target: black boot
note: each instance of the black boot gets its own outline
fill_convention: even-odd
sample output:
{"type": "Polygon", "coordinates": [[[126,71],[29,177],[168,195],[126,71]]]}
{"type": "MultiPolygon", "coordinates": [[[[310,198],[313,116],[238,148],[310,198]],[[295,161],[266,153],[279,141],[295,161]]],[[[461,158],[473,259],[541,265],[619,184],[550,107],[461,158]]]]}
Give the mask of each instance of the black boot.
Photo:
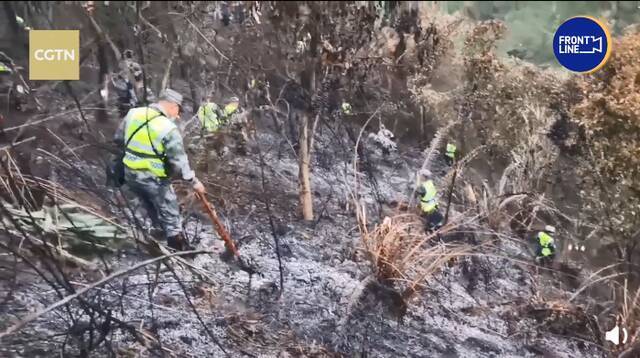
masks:
{"type": "Polygon", "coordinates": [[[170,237],[167,238],[167,246],[176,251],[188,251],[193,250],[193,248],[189,243],[187,239],[185,238],[183,234],[180,234],[170,237]]]}

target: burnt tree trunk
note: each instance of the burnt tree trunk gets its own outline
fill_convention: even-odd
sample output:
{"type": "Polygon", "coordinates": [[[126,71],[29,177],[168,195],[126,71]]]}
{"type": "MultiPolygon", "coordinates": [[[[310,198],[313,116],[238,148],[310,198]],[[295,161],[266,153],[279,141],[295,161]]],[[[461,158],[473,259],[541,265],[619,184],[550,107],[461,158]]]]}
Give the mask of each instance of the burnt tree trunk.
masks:
{"type": "Polygon", "coordinates": [[[106,48],[107,45],[104,39],[99,38],[97,44],[97,61],[99,65],[98,86],[102,88],[102,92],[100,94],[101,100],[98,105],[98,109],[95,117],[101,122],[107,122],[109,118],[107,113],[109,81],[109,67],[106,48]]]}
{"type": "Polygon", "coordinates": [[[308,113],[304,113],[300,131],[298,161],[299,159],[299,190],[300,202],[302,210],[303,218],[306,221],[313,221],[313,207],[310,180],[310,155],[308,130],[309,118],[308,113]]]}

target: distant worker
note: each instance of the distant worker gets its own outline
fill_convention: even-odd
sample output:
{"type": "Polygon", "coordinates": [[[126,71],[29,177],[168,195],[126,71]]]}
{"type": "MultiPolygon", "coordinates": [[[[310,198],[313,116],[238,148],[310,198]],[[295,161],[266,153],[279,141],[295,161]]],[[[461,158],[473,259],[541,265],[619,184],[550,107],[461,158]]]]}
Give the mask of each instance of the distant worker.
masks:
{"type": "MultiPolygon", "coordinates": [[[[9,66],[0,60],[0,95],[5,96],[10,94],[13,86],[12,76],[11,76],[13,72],[9,66]]],[[[0,117],[1,118],[4,120],[4,117],[0,117]]]]}
{"type": "Polygon", "coordinates": [[[7,103],[11,108],[19,111],[23,111],[26,109],[27,99],[29,89],[20,84],[18,71],[23,68],[19,67],[12,67],[10,59],[0,60],[0,97],[6,97],[7,103]]]}
{"type": "Polygon", "coordinates": [[[258,108],[262,105],[266,105],[269,103],[268,98],[268,84],[265,79],[263,75],[251,79],[248,84],[248,90],[246,94],[247,106],[252,107],[258,108]]]}
{"type": "Polygon", "coordinates": [[[23,18],[17,15],[15,16],[16,22],[20,28],[26,31],[28,31],[32,29],[28,26],[26,24],[23,18]]]}
{"type": "Polygon", "coordinates": [[[112,83],[116,91],[118,108],[121,117],[124,117],[130,109],[144,105],[144,99],[146,94],[147,103],[156,101],[155,95],[148,85],[145,92],[144,81],[144,76],[142,68],[140,64],[134,61],[132,50],[125,50],[123,53],[123,59],[121,63],[121,71],[112,77],[112,83]]]}
{"type": "Polygon", "coordinates": [[[443,225],[443,217],[438,209],[437,189],[431,177],[431,172],[425,171],[423,174],[425,179],[417,190],[417,194],[420,199],[420,207],[422,215],[426,221],[426,231],[431,231],[436,230],[443,225]]]}
{"type": "Polygon", "coordinates": [[[0,74],[11,74],[12,72],[11,68],[9,66],[2,62],[0,62],[0,74]]]}
{"type": "MultiPolygon", "coordinates": [[[[223,127],[229,127],[231,137],[236,141],[236,149],[242,154],[246,154],[246,145],[248,141],[248,136],[246,132],[244,117],[240,115],[240,102],[238,97],[233,96],[227,99],[227,104],[222,108],[213,101],[208,101],[200,106],[197,113],[198,118],[200,122],[203,136],[210,134],[216,134],[220,132],[223,127]]],[[[216,140],[214,145],[220,156],[224,156],[226,149],[223,135],[219,135],[216,140]]]]}
{"type": "Polygon", "coordinates": [[[556,248],[554,239],[551,235],[555,234],[556,231],[554,226],[546,225],[544,230],[539,232],[536,237],[537,241],[536,260],[540,263],[544,265],[550,264],[555,256],[556,248]]]}
{"type": "Polygon", "coordinates": [[[159,101],[146,107],[133,108],[129,111],[115,134],[114,141],[125,149],[124,163],[125,167],[125,181],[131,190],[142,201],[155,228],[161,228],[170,248],[181,251],[191,249],[182,231],[182,220],[176,195],[171,185],[171,177],[176,176],[189,183],[197,193],[204,194],[206,189],[196,177],[194,171],[190,168],[188,159],[183,146],[183,140],[175,121],[179,120],[183,96],[174,90],[166,89],[161,95],[159,101]]]}
{"type": "Polygon", "coordinates": [[[9,65],[0,60],[0,94],[8,94],[11,90],[13,86],[13,75],[12,77],[13,72],[9,65]]]}
{"type": "Polygon", "coordinates": [[[343,102],[341,105],[341,109],[343,114],[346,115],[352,115],[352,108],[351,104],[347,102],[343,102]]]}
{"type": "Polygon", "coordinates": [[[223,109],[216,103],[212,101],[208,101],[201,105],[197,113],[202,129],[207,132],[212,133],[218,132],[222,127],[228,124],[232,115],[239,109],[239,98],[234,96],[228,99],[227,104],[223,109]]]}
{"type": "Polygon", "coordinates": [[[457,149],[456,145],[451,143],[447,143],[445,155],[445,159],[448,165],[450,166],[454,164],[456,160],[456,155],[457,149]]]}
{"type": "Polygon", "coordinates": [[[116,94],[117,98],[116,100],[119,113],[120,117],[124,117],[128,112],[131,108],[138,106],[138,101],[133,84],[128,78],[124,72],[115,75],[112,79],[112,83],[115,89],[116,94]]]}
{"type": "Polygon", "coordinates": [[[383,155],[388,155],[392,152],[397,151],[397,145],[395,142],[395,135],[389,130],[381,123],[379,125],[379,131],[376,133],[370,133],[368,137],[377,147],[379,147],[383,155]]]}

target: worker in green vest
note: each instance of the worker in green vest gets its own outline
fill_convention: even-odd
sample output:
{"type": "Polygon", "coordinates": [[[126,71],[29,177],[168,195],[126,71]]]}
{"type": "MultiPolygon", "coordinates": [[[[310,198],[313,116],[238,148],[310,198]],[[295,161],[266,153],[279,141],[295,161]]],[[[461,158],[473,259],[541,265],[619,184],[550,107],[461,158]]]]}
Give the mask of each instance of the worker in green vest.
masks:
{"type": "Polygon", "coordinates": [[[347,115],[352,115],[353,113],[351,104],[347,102],[342,102],[341,107],[342,114],[347,115]]]}
{"type": "Polygon", "coordinates": [[[431,171],[424,171],[423,173],[425,180],[421,183],[416,192],[420,200],[420,208],[422,216],[426,219],[426,230],[431,231],[435,230],[442,226],[443,222],[443,217],[438,208],[437,190],[432,178],[431,171]]]}
{"type": "Polygon", "coordinates": [[[220,130],[224,126],[228,124],[233,114],[237,112],[239,108],[239,99],[235,96],[228,99],[226,104],[223,109],[219,105],[212,101],[208,101],[200,106],[197,113],[198,118],[201,124],[201,128],[205,131],[210,133],[214,133],[220,130]]]}
{"type": "Polygon", "coordinates": [[[205,146],[215,149],[215,150],[221,158],[226,154],[227,150],[225,136],[230,136],[235,143],[236,151],[243,155],[247,152],[246,146],[248,141],[248,137],[246,128],[246,116],[241,115],[240,110],[240,101],[238,97],[232,96],[226,100],[226,105],[222,107],[210,100],[201,105],[198,110],[197,115],[201,125],[202,135],[205,139],[205,146]]]}
{"type": "Polygon", "coordinates": [[[2,62],[0,62],[0,74],[11,74],[12,72],[12,71],[9,66],[5,64],[2,62]]]}
{"type": "Polygon", "coordinates": [[[551,263],[555,255],[556,250],[555,241],[552,235],[556,233],[555,227],[547,225],[543,231],[538,232],[536,237],[537,241],[536,261],[544,265],[551,263]]]}
{"type": "Polygon", "coordinates": [[[450,166],[454,164],[456,160],[457,149],[456,145],[451,143],[447,143],[445,155],[445,159],[448,165],[450,166]]]}
{"type": "Polygon", "coordinates": [[[0,96],[4,97],[4,95],[8,97],[12,90],[14,86],[13,76],[13,72],[8,63],[6,63],[0,60],[0,96]]]}
{"type": "Polygon", "coordinates": [[[177,177],[192,185],[196,192],[204,194],[205,189],[202,183],[196,178],[195,173],[190,167],[183,145],[183,140],[175,121],[179,120],[183,95],[173,90],[167,89],[161,94],[159,102],[147,106],[130,109],[117,131],[114,138],[115,142],[124,148],[124,181],[130,189],[142,202],[145,207],[154,227],[161,228],[170,248],[181,251],[191,249],[182,231],[182,220],[176,195],[171,185],[171,178],[177,177]]]}
{"type": "Polygon", "coordinates": [[[24,111],[28,102],[29,89],[21,84],[23,82],[19,80],[19,75],[18,73],[21,69],[21,67],[14,67],[8,58],[5,59],[0,56],[0,101],[2,101],[0,105],[0,112],[10,108],[19,111],[24,111]],[[3,107],[7,104],[7,108],[3,107]]]}

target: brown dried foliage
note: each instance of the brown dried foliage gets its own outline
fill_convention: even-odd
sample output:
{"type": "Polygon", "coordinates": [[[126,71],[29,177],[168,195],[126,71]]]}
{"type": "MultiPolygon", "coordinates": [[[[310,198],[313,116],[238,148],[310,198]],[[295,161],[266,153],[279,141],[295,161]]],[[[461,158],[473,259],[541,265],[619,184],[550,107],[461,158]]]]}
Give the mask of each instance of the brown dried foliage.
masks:
{"type": "Polygon", "coordinates": [[[623,178],[629,181],[629,186],[640,192],[640,63],[638,59],[640,55],[640,34],[632,34],[624,37],[614,42],[612,56],[604,68],[590,76],[581,77],[576,80],[579,89],[582,93],[582,101],[573,107],[572,113],[584,127],[589,145],[595,154],[606,153],[605,157],[595,163],[599,170],[610,177],[623,178]]]}
{"type": "Polygon", "coordinates": [[[492,154],[509,152],[511,148],[526,140],[527,131],[521,129],[545,127],[546,123],[528,123],[521,113],[524,108],[533,103],[549,116],[556,117],[563,108],[559,103],[563,103],[564,89],[556,74],[552,71],[543,71],[534,66],[519,62],[513,63],[500,60],[495,53],[496,42],[504,36],[505,26],[501,23],[494,20],[481,23],[475,27],[465,41],[464,54],[464,63],[465,85],[458,107],[459,116],[464,119],[471,119],[474,123],[474,132],[480,135],[480,144],[490,145],[492,154]]]}
{"type": "Polygon", "coordinates": [[[589,215],[598,228],[606,232],[605,239],[610,239],[619,259],[632,263],[639,249],[637,239],[640,222],[640,143],[640,63],[637,59],[640,55],[640,34],[631,34],[614,41],[612,56],[604,68],[589,76],[579,77],[574,80],[580,99],[571,109],[572,118],[584,129],[585,138],[580,144],[583,163],[577,168],[579,176],[583,178],[581,195],[585,203],[582,211],[589,215]]]}

